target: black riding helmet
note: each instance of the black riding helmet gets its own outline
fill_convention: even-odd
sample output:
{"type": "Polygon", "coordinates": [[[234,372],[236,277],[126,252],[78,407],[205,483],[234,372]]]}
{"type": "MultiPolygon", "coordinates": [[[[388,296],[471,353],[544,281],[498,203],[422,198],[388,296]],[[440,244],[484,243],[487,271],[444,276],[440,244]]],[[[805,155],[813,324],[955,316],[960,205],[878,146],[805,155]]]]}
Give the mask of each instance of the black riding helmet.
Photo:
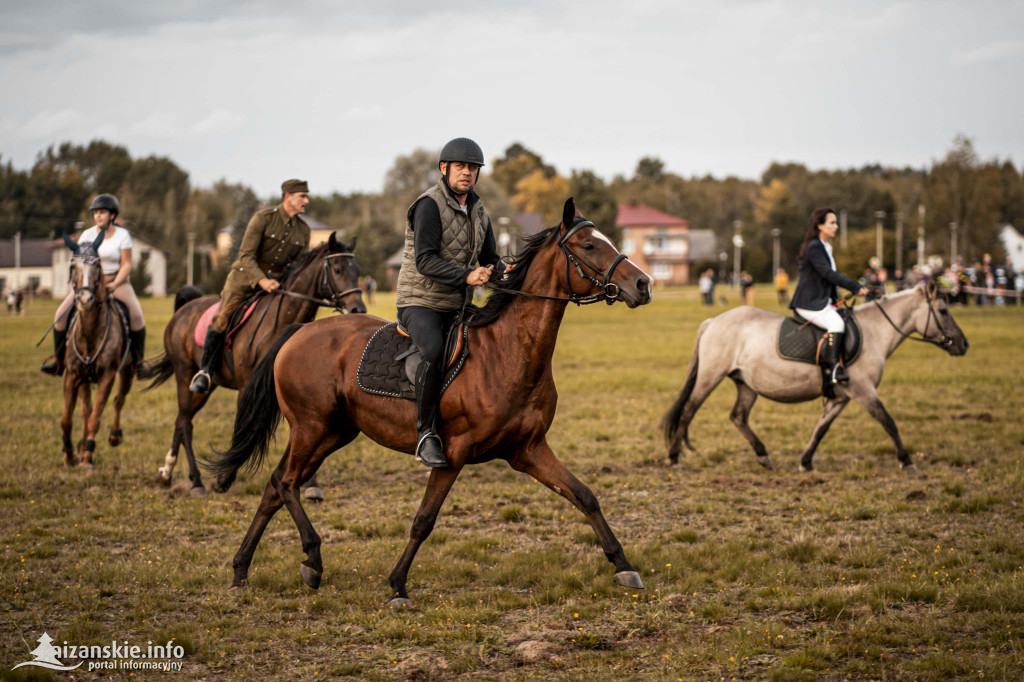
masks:
{"type": "Polygon", "coordinates": [[[108,210],[116,217],[119,213],[119,203],[116,197],[111,194],[99,194],[93,201],[89,209],[90,212],[97,210],[104,209],[108,210]]]}
{"type": "MultiPolygon", "coordinates": [[[[461,162],[474,164],[481,167],[485,166],[483,152],[479,145],[473,140],[464,137],[454,139],[445,144],[441,151],[438,162],[439,168],[441,163],[461,162]]],[[[450,172],[450,166],[444,176],[444,181],[449,190],[456,194],[466,194],[463,192],[459,192],[450,186],[448,176],[450,172]]]]}

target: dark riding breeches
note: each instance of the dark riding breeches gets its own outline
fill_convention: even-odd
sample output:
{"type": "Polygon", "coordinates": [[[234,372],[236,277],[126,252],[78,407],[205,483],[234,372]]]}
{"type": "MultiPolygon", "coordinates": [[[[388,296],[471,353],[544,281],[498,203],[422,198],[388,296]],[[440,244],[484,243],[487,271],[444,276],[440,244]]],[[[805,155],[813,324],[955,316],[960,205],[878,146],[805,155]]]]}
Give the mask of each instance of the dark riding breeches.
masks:
{"type": "Polygon", "coordinates": [[[414,344],[419,351],[423,361],[428,362],[434,367],[443,369],[443,357],[447,330],[458,315],[460,311],[439,311],[419,306],[411,306],[398,309],[397,317],[402,326],[409,334],[414,344]]]}

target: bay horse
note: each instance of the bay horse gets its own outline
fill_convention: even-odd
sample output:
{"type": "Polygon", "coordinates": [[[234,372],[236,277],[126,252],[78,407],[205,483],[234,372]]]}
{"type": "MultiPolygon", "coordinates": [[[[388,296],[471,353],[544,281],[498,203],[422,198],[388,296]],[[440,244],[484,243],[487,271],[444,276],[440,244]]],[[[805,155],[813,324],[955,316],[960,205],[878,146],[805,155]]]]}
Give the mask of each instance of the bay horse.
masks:
{"type": "MultiPolygon", "coordinates": [[[[467,321],[470,354],[460,373],[441,397],[442,436],[449,467],[431,469],[423,498],[412,524],[408,544],[389,577],[393,607],[409,606],[406,579],[417,550],[432,530],[440,508],[464,466],[503,458],[516,471],[527,473],[583,511],[615,571],[614,582],[638,590],[644,586],[604,517],[594,494],[557,459],[545,438],[556,412],[557,394],[552,373],[553,350],[567,304],[623,301],[630,309],[651,302],[650,279],[589,222],[580,217],[571,198],[565,203],[562,223],[526,238],[524,251],[515,257],[515,268],[490,285],[493,291],[485,307],[467,321]]],[[[315,473],[326,457],[362,434],[387,448],[412,455],[417,441],[415,402],[365,393],[357,384],[357,367],[368,340],[387,320],[371,316],[349,316],[324,319],[285,331],[257,369],[243,393],[236,416],[232,445],[209,465],[227,480],[245,463],[257,468],[265,456],[282,413],[291,427],[283,457],[272,474],[251,525],[233,561],[233,588],[245,586],[255,549],[270,519],[285,504],[297,526],[306,558],[300,565],[300,575],[309,588],[318,589],[322,577],[321,542],[297,495],[301,484],[315,473]]]]}
{"type": "Polygon", "coordinates": [[[64,241],[72,251],[69,279],[74,291],[74,316],[69,325],[64,359],[65,371],[63,383],[64,408],[61,422],[64,464],[69,467],[79,464],[90,469],[94,463],[97,436],[103,411],[116,379],[121,377],[113,401],[114,416],[108,442],[116,447],[124,440],[120,425],[121,412],[134,379],[135,367],[129,360],[130,349],[117,300],[107,290],[97,250],[105,237],[102,231],[91,244],[78,244],[64,234],[64,241]],[[75,405],[79,398],[82,403],[83,435],[75,448],[72,444],[71,435],[75,405]],[[92,402],[91,383],[97,383],[96,400],[92,402]]]}
{"type": "MultiPolygon", "coordinates": [[[[248,320],[235,333],[230,347],[223,350],[221,366],[214,376],[214,385],[240,391],[245,386],[257,364],[283,329],[294,323],[304,323],[313,320],[319,307],[332,307],[344,313],[366,313],[359,286],[359,270],[354,254],[356,239],[349,244],[338,241],[333,232],[327,242],[304,252],[289,268],[283,279],[281,289],[260,298],[248,320]]],[[[176,299],[176,310],[164,332],[164,353],[152,367],[153,379],[146,391],[154,388],[173,376],[176,382],[178,412],[174,427],[172,443],[154,479],[157,484],[170,486],[179,449],[183,444],[188,461],[192,495],[204,494],[205,490],[193,450],[193,418],[206,403],[213,391],[203,394],[192,393],[189,388],[192,377],[198,369],[203,348],[194,341],[194,329],[204,312],[220,300],[217,296],[199,297],[197,289],[193,295],[182,291],[176,299]]]]}
{"type": "MultiPolygon", "coordinates": [[[[749,414],[758,396],[784,403],[806,402],[822,395],[821,371],[817,365],[782,359],[777,352],[775,343],[783,315],[743,305],[706,321],[698,329],[695,347],[684,388],[662,421],[672,465],[677,464],[682,442],[692,451],[688,430],[695,413],[715,387],[727,376],[736,384],[737,396],[730,418],[753,448],[759,463],[770,470],[772,466],[766,447],[748,426],[749,414]]],[[[969,344],[933,282],[919,284],[911,289],[856,306],[854,312],[862,333],[861,351],[856,361],[848,366],[849,384],[834,384],[835,397],[824,401],[823,412],[801,457],[800,471],[813,471],[813,454],[834,420],[852,399],[862,405],[883,427],[895,444],[897,457],[904,472],[916,474],[917,470],[901,440],[896,424],[883,405],[876,390],[881,381],[885,361],[906,338],[933,343],[953,356],[965,355],[969,344]],[[916,332],[921,338],[909,337],[916,332]]]]}

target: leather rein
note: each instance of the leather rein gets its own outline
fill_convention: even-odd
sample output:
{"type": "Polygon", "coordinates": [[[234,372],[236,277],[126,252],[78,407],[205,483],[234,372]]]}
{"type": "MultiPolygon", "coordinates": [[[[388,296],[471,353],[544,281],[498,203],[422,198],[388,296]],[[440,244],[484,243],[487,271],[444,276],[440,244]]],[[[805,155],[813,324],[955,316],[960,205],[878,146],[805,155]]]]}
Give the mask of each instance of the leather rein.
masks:
{"type": "Polygon", "coordinates": [[[350,253],[329,254],[324,259],[321,270],[321,278],[316,290],[326,289],[329,293],[329,298],[319,298],[288,290],[276,289],[272,293],[291,297],[316,303],[318,307],[332,307],[337,311],[344,314],[346,310],[340,305],[342,299],[354,293],[361,292],[360,288],[356,287],[345,290],[339,290],[335,281],[330,272],[330,259],[337,258],[355,258],[354,254],[350,253]]]}
{"type": "Polygon", "coordinates": [[[933,301],[937,300],[937,295],[933,297],[926,292],[925,296],[929,312],[925,330],[921,334],[921,338],[910,336],[915,331],[904,332],[891,318],[876,298],[872,301],[881,312],[884,317],[903,339],[908,339],[921,342],[931,343],[944,349],[948,348],[953,344],[954,340],[948,334],[941,324],[932,305],[933,301]],[[942,333],[942,341],[934,341],[927,338],[927,334],[933,318],[934,318],[937,329],[942,333]]]}
{"type": "Polygon", "coordinates": [[[570,248],[566,242],[579,231],[586,227],[595,227],[593,222],[586,220],[579,220],[559,239],[558,244],[565,257],[565,282],[569,296],[565,297],[544,295],[503,288],[491,285],[489,288],[502,293],[530,298],[571,302],[579,306],[603,301],[610,305],[614,303],[620,292],[619,287],[610,280],[619,264],[629,258],[624,254],[619,254],[604,271],[570,248]],[[570,279],[571,273],[570,266],[574,267],[579,277],[588,281],[601,291],[587,295],[581,295],[573,292],[570,279]],[[583,269],[583,265],[591,271],[593,275],[583,269]],[[594,276],[602,277],[603,281],[594,276]]]}

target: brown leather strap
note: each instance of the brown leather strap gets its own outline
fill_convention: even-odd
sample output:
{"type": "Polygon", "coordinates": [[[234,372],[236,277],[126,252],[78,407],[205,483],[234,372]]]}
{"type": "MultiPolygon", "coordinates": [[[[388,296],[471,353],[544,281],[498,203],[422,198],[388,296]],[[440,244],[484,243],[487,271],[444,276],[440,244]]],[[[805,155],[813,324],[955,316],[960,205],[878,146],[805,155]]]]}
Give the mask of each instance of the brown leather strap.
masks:
{"type": "Polygon", "coordinates": [[[284,267],[278,267],[262,261],[257,260],[257,265],[263,270],[267,272],[274,274],[282,274],[286,271],[284,267]]]}

